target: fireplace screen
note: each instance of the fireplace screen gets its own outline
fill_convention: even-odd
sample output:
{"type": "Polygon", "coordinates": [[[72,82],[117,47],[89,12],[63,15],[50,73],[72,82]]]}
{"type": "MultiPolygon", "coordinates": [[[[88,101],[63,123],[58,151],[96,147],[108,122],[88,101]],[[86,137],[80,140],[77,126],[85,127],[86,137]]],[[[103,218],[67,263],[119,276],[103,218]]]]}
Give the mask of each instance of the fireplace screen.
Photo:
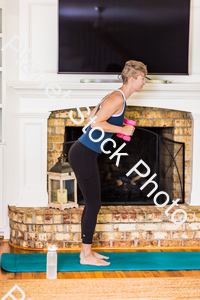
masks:
{"type": "MultiPolygon", "coordinates": [[[[179,203],[184,203],[184,169],[185,147],[184,143],[174,141],[163,136],[163,130],[166,128],[152,128],[136,127],[134,134],[131,138],[131,142],[126,142],[126,146],[119,153],[127,153],[127,156],[121,156],[119,166],[116,166],[116,155],[111,161],[109,158],[111,154],[100,154],[98,158],[98,162],[101,180],[102,205],[155,205],[153,198],[160,190],[168,194],[170,198],[169,205],[175,199],[180,198],[179,203]],[[150,174],[146,177],[139,176],[136,172],[132,172],[129,176],[126,175],[141,159],[150,167],[150,174]],[[158,174],[151,180],[157,182],[157,188],[152,194],[151,192],[155,187],[155,183],[150,183],[141,189],[141,188],[153,174],[158,174]]],[[[82,133],[80,127],[66,127],[65,141],[64,146],[64,152],[67,154],[72,144],[82,133]]],[[[114,149],[111,142],[105,146],[105,150],[110,150],[112,153],[124,143],[125,141],[113,135],[112,139],[116,141],[117,147],[114,149]]],[[[156,200],[159,205],[166,201],[166,195],[159,195],[156,200]]],[[[146,174],[147,169],[142,164],[137,168],[140,173],[146,174]]],[[[84,204],[81,192],[78,187],[78,204],[84,204]]]]}

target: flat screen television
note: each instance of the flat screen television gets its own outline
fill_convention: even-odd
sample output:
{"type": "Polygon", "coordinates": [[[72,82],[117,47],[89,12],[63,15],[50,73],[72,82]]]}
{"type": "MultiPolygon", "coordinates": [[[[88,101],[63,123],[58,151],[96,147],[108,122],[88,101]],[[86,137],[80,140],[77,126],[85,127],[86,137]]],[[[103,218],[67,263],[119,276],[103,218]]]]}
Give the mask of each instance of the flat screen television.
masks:
{"type": "Polygon", "coordinates": [[[72,0],[59,0],[58,17],[59,22],[58,31],[58,73],[106,74],[119,74],[122,70],[127,60],[135,60],[142,61],[147,67],[149,74],[173,75],[189,73],[189,36],[190,14],[190,0],[72,0]]]}

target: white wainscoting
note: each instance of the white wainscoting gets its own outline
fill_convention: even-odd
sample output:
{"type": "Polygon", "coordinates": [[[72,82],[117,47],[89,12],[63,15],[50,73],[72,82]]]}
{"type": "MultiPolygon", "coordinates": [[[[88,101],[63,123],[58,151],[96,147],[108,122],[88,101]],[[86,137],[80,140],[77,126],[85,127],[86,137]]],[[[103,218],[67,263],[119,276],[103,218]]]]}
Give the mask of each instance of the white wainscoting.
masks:
{"type": "Polygon", "coordinates": [[[46,176],[47,168],[47,120],[50,113],[18,113],[20,133],[19,138],[19,158],[18,171],[19,177],[19,190],[17,198],[17,206],[37,207],[38,206],[44,207],[48,205],[47,182],[47,174],[46,176]]]}

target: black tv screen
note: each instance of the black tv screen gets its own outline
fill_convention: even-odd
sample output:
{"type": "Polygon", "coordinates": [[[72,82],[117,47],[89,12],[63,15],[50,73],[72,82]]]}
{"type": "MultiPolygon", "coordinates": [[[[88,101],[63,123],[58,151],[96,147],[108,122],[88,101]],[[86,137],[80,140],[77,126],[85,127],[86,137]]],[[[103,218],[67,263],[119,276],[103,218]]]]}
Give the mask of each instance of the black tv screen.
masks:
{"type": "Polygon", "coordinates": [[[59,0],[59,4],[58,61],[58,73],[86,73],[119,74],[122,70],[127,60],[136,60],[141,61],[147,66],[149,74],[162,74],[166,75],[181,74],[188,74],[189,48],[190,0],[72,0],[59,0]]]}

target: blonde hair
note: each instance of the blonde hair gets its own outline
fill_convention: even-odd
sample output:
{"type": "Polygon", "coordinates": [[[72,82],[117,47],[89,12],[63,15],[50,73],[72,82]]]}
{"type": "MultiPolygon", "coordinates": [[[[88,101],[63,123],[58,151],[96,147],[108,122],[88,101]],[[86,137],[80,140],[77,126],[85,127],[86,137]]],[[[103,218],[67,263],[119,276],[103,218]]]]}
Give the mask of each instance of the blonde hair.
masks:
{"type": "Polygon", "coordinates": [[[137,79],[138,76],[142,73],[143,73],[145,77],[147,74],[147,68],[142,62],[138,61],[131,60],[126,62],[121,74],[122,79],[124,84],[128,83],[129,78],[133,77],[133,78],[137,79]]]}

